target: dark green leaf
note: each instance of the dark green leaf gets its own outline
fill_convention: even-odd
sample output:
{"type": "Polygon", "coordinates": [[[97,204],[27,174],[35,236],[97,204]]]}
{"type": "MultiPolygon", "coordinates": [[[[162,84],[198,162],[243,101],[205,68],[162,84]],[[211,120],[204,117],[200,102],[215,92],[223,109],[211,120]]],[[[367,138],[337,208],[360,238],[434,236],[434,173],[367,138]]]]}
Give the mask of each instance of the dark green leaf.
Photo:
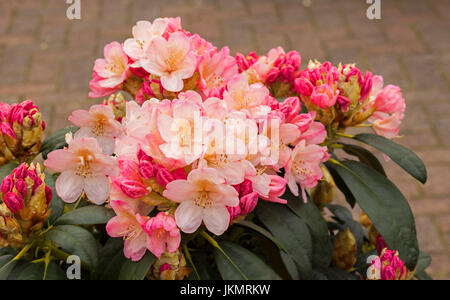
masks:
{"type": "Polygon", "coordinates": [[[358,280],[361,279],[357,276],[351,273],[335,268],[329,268],[317,267],[317,271],[318,271],[323,274],[330,280],[358,280]]]}
{"type": "Polygon", "coordinates": [[[432,278],[427,272],[423,271],[421,272],[419,272],[415,274],[415,277],[420,280],[433,280],[432,278]]]}
{"type": "Polygon", "coordinates": [[[298,271],[297,266],[291,256],[285,252],[281,250],[280,251],[280,255],[283,262],[286,268],[286,269],[293,280],[299,280],[300,278],[300,276],[298,271]]]}
{"type": "Polygon", "coordinates": [[[44,140],[40,150],[44,159],[47,159],[47,155],[52,151],[63,148],[63,147],[67,146],[67,144],[65,140],[65,135],[70,132],[75,133],[79,128],[75,126],[71,126],[71,127],[64,128],[57,131],[53,134],[44,140]]]}
{"type": "Polygon", "coordinates": [[[253,230],[259,233],[270,240],[278,247],[282,250],[285,250],[279,241],[269,232],[268,231],[252,222],[243,220],[243,221],[240,222],[235,225],[237,225],[245,227],[253,230]]]}
{"type": "Polygon", "coordinates": [[[354,161],[346,161],[339,165],[334,165],[335,169],[355,196],[360,206],[373,222],[375,226],[391,249],[398,250],[400,257],[405,263],[407,267],[411,270],[416,266],[419,254],[417,238],[414,218],[408,203],[400,191],[385,177],[371,168],[361,163],[354,161]]]}
{"type": "Polygon", "coordinates": [[[156,259],[154,255],[149,252],[147,252],[141,260],[137,262],[134,262],[130,260],[126,260],[124,264],[122,265],[119,276],[119,280],[143,280],[150,269],[151,266],[156,259]]]}
{"type": "Polygon", "coordinates": [[[425,166],[419,157],[410,150],[400,145],[395,143],[388,139],[378,135],[365,133],[363,134],[359,134],[354,137],[355,139],[367,144],[383,152],[387,155],[401,167],[407,172],[420,181],[420,182],[425,183],[427,179],[427,172],[425,166]]]}
{"type": "Polygon", "coordinates": [[[52,194],[52,198],[50,204],[51,210],[52,208],[51,214],[49,220],[50,224],[53,224],[58,217],[62,215],[64,208],[64,203],[57,194],[56,191],[55,184],[55,180],[53,176],[47,173],[45,175],[45,182],[47,186],[51,188],[53,192],[52,194]]]}
{"type": "MultiPolygon", "coordinates": [[[[220,279],[220,275],[212,268],[211,263],[207,260],[207,256],[205,252],[203,251],[197,251],[191,254],[192,258],[197,269],[199,276],[201,280],[216,280],[220,279]]],[[[197,277],[193,274],[193,278],[197,279],[197,277]]],[[[195,272],[191,272],[191,274],[194,273],[195,272]]]]}
{"type": "Polygon", "coordinates": [[[12,261],[15,256],[16,255],[11,254],[8,254],[0,256],[0,280],[6,280],[15,267],[18,261],[12,261]]]}
{"type": "MultiPolygon", "coordinates": [[[[229,242],[225,241],[219,244],[223,250],[229,257],[240,269],[249,280],[277,280],[281,279],[277,273],[264,263],[261,259],[251,252],[240,246],[229,242]]],[[[224,280],[240,280],[245,279],[227,258],[215,247],[214,252],[217,265],[221,275],[224,280]]]]}
{"type": "Polygon", "coordinates": [[[339,189],[344,195],[347,202],[353,209],[356,203],[356,200],[352,193],[340,176],[336,171],[333,164],[329,163],[325,163],[326,166],[333,178],[336,184],[336,185],[339,189]]]}
{"type": "Polygon", "coordinates": [[[94,237],[90,232],[85,229],[81,227],[70,225],[60,225],[53,228],[45,234],[46,239],[53,241],[57,245],[62,248],[62,250],[70,254],[77,255],[81,258],[80,259],[93,269],[97,266],[98,260],[98,250],[97,243],[94,237]]]}
{"type": "Polygon", "coordinates": [[[420,251],[419,257],[416,269],[416,273],[421,273],[425,271],[429,266],[431,264],[432,260],[430,256],[424,252],[420,251]]]}
{"type": "Polygon", "coordinates": [[[279,204],[259,203],[255,211],[261,222],[268,228],[281,244],[288,254],[290,254],[298,266],[303,276],[311,273],[312,243],[310,232],[305,222],[296,215],[287,207],[279,204]]]}
{"type": "Polygon", "coordinates": [[[99,206],[90,205],[73,210],[61,216],[56,220],[55,225],[79,225],[102,224],[106,224],[115,214],[112,210],[105,207],[99,206]]]}
{"type": "MultiPolygon", "coordinates": [[[[15,274],[14,279],[17,280],[43,280],[45,271],[45,265],[42,261],[41,263],[28,263],[22,266],[22,272],[15,274]]],[[[47,271],[45,276],[45,280],[65,280],[66,276],[62,270],[54,262],[50,262],[48,266],[47,271]]],[[[8,278],[11,279],[13,278],[8,278]]]]}
{"type": "Polygon", "coordinates": [[[105,244],[99,251],[99,262],[97,267],[92,274],[92,278],[99,280],[118,280],[120,271],[123,265],[128,259],[124,256],[123,251],[124,244],[123,239],[119,238],[110,238],[105,244]]]}
{"type": "Polygon", "coordinates": [[[379,172],[385,176],[386,176],[386,174],[382,165],[374,154],[373,154],[368,150],[362,147],[357,145],[347,144],[343,144],[343,150],[347,153],[354,156],[358,157],[359,161],[371,167],[379,172]]]}

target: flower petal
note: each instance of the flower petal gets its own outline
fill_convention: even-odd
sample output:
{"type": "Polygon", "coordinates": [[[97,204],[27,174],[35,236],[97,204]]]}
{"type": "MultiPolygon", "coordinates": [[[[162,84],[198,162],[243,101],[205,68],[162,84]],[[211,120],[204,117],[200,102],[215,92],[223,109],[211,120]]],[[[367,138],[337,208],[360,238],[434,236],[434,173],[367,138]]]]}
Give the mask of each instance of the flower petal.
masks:
{"type": "Polygon", "coordinates": [[[110,190],[109,186],[109,182],[106,176],[98,176],[94,177],[89,177],[84,180],[84,189],[89,200],[90,201],[98,205],[103,204],[109,196],[109,192],[110,190]]]}
{"type": "Polygon", "coordinates": [[[204,210],[204,215],[203,219],[207,229],[216,235],[220,235],[224,233],[227,228],[228,228],[230,220],[230,215],[226,207],[221,205],[218,205],[204,210]]]}
{"type": "Polygon", "coordinates": [[[183,232],[190,233],[194,232],[198,229],[201,224],[203,217],[203,210],[200,206],[195,205],[193,201],[186,201],[181,203],[178,207],[175,212],[175,219],[177,224],[183,232]]]}
{"type": "Polygon", "coordinates": [[[56,185],[55,185],[57,193],[65,203],[72,203],[76,201],[80,196],[82,192],[83,186],[83,181],[81,177],[77,175],[72,171],[68,170],[61,173],[61,174],[56,181],[56,185]]]}

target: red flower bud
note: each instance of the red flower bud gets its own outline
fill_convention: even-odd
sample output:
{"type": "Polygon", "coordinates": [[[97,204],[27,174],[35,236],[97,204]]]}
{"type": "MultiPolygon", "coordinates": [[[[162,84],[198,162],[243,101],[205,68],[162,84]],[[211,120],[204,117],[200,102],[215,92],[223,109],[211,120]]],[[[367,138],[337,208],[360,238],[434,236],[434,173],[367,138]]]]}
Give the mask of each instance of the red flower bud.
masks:
{"type": "Polygon", "coordinates": [[[15,193],[11,192],[7,192],[9,193],[6,193],[3,199],[3,200],[6,205],[13,213],[17,213],[18,212],[22,209],[24,208],[24,203],[22,198],[15,193]]]}

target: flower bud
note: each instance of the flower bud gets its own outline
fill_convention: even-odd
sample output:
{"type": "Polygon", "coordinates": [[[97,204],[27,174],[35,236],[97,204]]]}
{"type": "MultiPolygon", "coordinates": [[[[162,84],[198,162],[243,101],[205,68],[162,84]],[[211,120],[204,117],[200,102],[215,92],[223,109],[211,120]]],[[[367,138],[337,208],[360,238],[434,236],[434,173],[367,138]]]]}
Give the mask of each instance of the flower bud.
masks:
{"type": "Polygon", "coordinates": [[[173,176],[168,169],[164,168],[160,168],[157,172],[156,177],[157,183],[165,188],[167,185],[169,183],[175,180],[173,176]]]}
{"type": "Polygon", "coordinates": [[[294,80],[294,85],[295,89],[300,95],[310,97],[314,89],[314,87],[313,85],[307,78],[303,77],[299,77],[294,80]]]}
{"type": "Polygon", "coordinates": [[[52,190],[45,185],[45,175],[41,172],[39,164],[29,164],[23,163],[11,172],[12,173],[4,178],[0,187],[2,199],[5,205],[15,217],[19,223],[24,234],[29,234],[42,228],[43,225],[50,215],[51,210],[49,205],[52,195],[52,190]]]}
{"type": "Polygon", "coordinates": [[[125,117],[126,113],[126,101],[122,93],[118,93],[110,96],[106,101],[106,98],[102,104],[110,106],[113,110],[115,117],[117,121],[121,122],[123,117],[125,117]]]}
{"type": "Polygon", "coordinates": [[[357,247],[355,238],[351,231],[347,228],[339,233],[336,239],[334,244],[334,248],[332,254],[332,262],[334,266],[340,269],[345,271],[349,271],[353,268],[356,261],[356,257],[357,247]]]}
{"type": "Polygon", "coordinates": [[[32,157],[38,153],[42,144],[42,136],[45,128],[45,124],[39,111],[37,106],[30,100],[27,100],[21,103],[10,105],[4,103],[0,105],[0,132],[0,165],[7,163],[7,162],[15,159],[21,161],[23,161],[30,157],[32,157]]]}
{"type": "Polygon", "coordinates": [[[23,246],[23,238],[22,231],[21,227],[19,223],[12,212],[8,208],[4,202],[0,206],[0,247],[5,247],[19,249],[23,246]]]}
{"type": "Polygon", "coordinates": [[[293,50],[289,52],[288,52],[285,57],[286,57],[286,65],[289,65],[293,67],[294,71],[298,70],[301,64],[301,57],[300,53],[294,50],[293,50]]]}
{"type": "Polygon", "coordinates": [[[267,73],[266,82],[267,84],[271,84],[275,82],[279,77],[280,75],[280,69],[274,67],[267,73]]]}
{"type": "Polygon", "coordinates": [[[119,186],[123,193],[131,198],[135,199],[140,198],[148,194],[149,191],[147,190],[146,186],[141,183],[143,182],[123,178],[125,179],[120,179],[119,186]]]}
{"type": "Polygon", "coordinates": [[[161,255],[161,257],[154,262],[148,275],[147,275],[149,279],[158,280],[181,280],[188,276],[192,269],[187,267],[185,258],[183,254],[179,249],[173,253],[165,252],[161,255]]]}
{"type": "Polygon", "coordinates": [[[235,59],[236,57],[236,61],[238,68],[239,73],[241,73],[247,70],[250,66],[250,65],[246,57],[241,53],[237,53],[235,59]]]}
{"type": "Polygon", "coordinates": [[[151,162],[147,161],[141,161],[138,166],[139,174],[142,178],[146,179],[150,179],[154,177],[155,176],[154,171],[153,165],[151,162]]]}
{"type": "Polygon", "coordinates": [[[187,178],[187,176],[183,168],[178,168],[180,169],[177,169],[172,172],[172,177],[173,175],[174,180],[182,179],[186,180],[187,178]]]}
{"type": "Polygon", "coordinates": [[[326,167],[322,165],[321,168],[323,175],[323,179],[319,181],[317,185],[311,190],[311,199],[320,209],[324,207],[325,204],[331,203],[334,197],[335,182],[331,175],[326,167]]]}
{"type": "Polygon", "coordinates": [[[241,210],[241,215],[246,215],[252,212],[255,208],[258,202],[258,195],[256,192],[252,192],[248,194],[245,194],[247,195],[241,197],[239,201],[239,205],[241,210]]]}
{"type": "Polygon", "coordinates": [[[289,97],[284,100],[279,106],[279,108],[284,115],[285,117],[285,121],[288,122],[294,118],[298,115],[301,109],[301,103],[299,98],[297,97],[289,97]]]}

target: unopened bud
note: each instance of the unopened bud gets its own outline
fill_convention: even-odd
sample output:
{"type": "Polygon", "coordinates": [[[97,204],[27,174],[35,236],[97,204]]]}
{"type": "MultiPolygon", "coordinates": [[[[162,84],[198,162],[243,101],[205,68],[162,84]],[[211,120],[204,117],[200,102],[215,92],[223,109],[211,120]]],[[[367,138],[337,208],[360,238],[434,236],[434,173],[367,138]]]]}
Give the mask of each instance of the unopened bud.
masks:
{"type": "Polygon", "coordinates": [[[345,271],[349,271],[353,268],[356,261],[356,257],[357,247],[355,238],[351,231],[347,228],[339,233],[336,239],[334,244],[334,248],[332,254],[332,261],[334,266],[340,269],[345,271]]]}
{"type": "Polygon", "coordinates": [[[158,280],[181,280],[188,276],[192,270],[186,267],[186,262],[185,258],[183,254],[179,249],[171,254],[167,251],[162,254],[160,258],[155,261],[151,268],[151,270],[148,275],[149,279],[158,280]]]}
{"type": "Polygon", "coordinates": [[[335,183],[333,178],[326,167],[322,165],[321,168],[323,175],[323,179],[319,181],[317,185],[311,190],[311,199],[319,208],[323,208],[325,204],[331,203],[334,197],[335,183]]]}

